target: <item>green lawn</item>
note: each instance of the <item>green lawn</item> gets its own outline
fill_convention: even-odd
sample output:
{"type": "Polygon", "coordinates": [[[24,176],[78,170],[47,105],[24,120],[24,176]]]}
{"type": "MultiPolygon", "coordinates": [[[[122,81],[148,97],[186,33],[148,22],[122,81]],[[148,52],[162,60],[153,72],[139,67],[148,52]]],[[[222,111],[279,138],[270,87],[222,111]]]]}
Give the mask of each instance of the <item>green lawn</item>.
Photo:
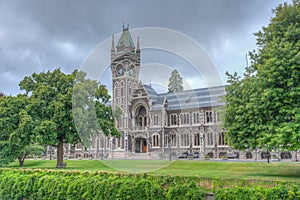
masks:
{"type": "MultiPolygon", "coordinates": [[[[185,160],[176,161],[171,163],[167,161],[157,160],[107,160],[102,162],[95,160],[66,160],[67,166],[66,170],[78,170],[101,171],[107,171],[111,172],[122,171],[133,173],[138,172],[148,172],[151,174],[163,174],[187,176],[192,176],[228,178],[242,178],[253,179],[276,180],[300,180],[300,163],[285,162],[274,162],[269,164],[264,162],[225,162],[185,160]]],[[[38,168],[55,169],[56,161],[54,160],[26,160],[24,168],[38,168]]],[[[13,163],[8,167],[18,168],[18,163],[13,163]]]]}

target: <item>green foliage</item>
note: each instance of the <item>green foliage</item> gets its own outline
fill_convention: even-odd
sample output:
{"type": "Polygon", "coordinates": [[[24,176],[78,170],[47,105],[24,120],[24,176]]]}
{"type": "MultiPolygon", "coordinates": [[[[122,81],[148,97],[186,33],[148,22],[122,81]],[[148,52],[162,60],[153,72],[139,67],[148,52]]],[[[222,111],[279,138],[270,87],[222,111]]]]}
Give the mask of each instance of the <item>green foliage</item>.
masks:
{"type": "Polygon", "coordinates": [[[254,187],[237,187],[229,189],[219,190],[215,192],[215,199],[218,200],[230,199],[249,200],[247,199],[256,200],[270,200],[268,199],[276,200],[280,200],[284,199],[289,200],[296,200],[300,198],[300,186],[295,185],[291,187],[290,188],[283,185],[282,185],[270,188],[254,187]]]}
{"type": "Polygon", "coordinates": [[[242,80],[236,73],[232,75],[227,72],[229,85],[226,89],[226,113],[224,125],[227,131],[229,141],[236,149],[254,149],[259,148],[268,150],[272,149],[291,150],[296,150],[300,148],[300,103],[299,99],[300,93],[300,26],[300,2],[297,0],[289,4],[285,3],[279,6],[274,10],[275,16],[271,20],[270,24],[255,34],[257,38],[258,51],[254,51],[250,53],[252,65],[247,68],[242,80]]]}
{"type": "Polygon", "coordinates": [[[15,159],[19,159],[20,165],[23,165],[24,160],[27,155],[34,153],[40,153],[44,151],[44,148],[40,147],[36,148],[34,147],[38,147],[34,144],[38,141],[36,140],[35,127],[35,123],[32,118],[28,113],[28,105],[31,100],[24,95],[19,95],[14,97],[12,96],[5,96],[0,99],[0,165],[4,165],[10,163],[15,159]]]}
{"type": "Polygon", "coordinates": [[[168,92],[178,92],[183,90],[183,83],[182,78],[177,70],[175,70],[177,69],[173,70],[170,79],[169,77],[168,92]]]}
{"type": "Polygon", "coordinates": [[[0,170],[0,193],[1,199],[43,199],[47,200],[58,199],[68,199],[72,200],[81,199],[93,199],[97,200],[104,199],[153,199],[157,200],[170,199],[205,199],[205,194],[200,187],[195,184],[195,183],[183,178],[173,177],[156,176],[124,174],[93,173],[72,171],[73,172],[61,171],[29,170],[0,170]]]}
{"type": "Polygon", "coordinates": [[[35,127],[39,141],[43,145],[50,145],[58,147],[57,165],[59,165],[63,162],[62,149],[62,143],[69,143],[74,144],[79,142],[81,138],[79,138],[73,122],[72,109],[72,89],[77,71],[67,75],[60,71],[60,69],[55,69],[57,70],[38,73],[34,73],[30,76],[24,78],[19,84],[21,89],[24,90],[31,100],[28,106],[28,112],[32,118],[36,122],[35,127]]]}
{"type": "Polygon", "coordinates": [[[63,143],[75,144],[81,142],[87,147],[90,143],[90,139],[101,130],[107,135],[118,135],[119,133],[114,126],[114,119],[112,113],[111,107],[105,105],[110,98],[104,85],[99,85],[95,80],[91,80],[86,77],[86,73],[75,70],[72,74],[65,74],[58,69],[53,70],[55,71],[50,71],[38,73],[34,73],[30,76],[24,78],[20,83],[21,90],[25,90],[30,99],[29,105],[27,105],[29,115],[34,123],[34,131],[37,136],[36,138],[41,145],[49,145],[57,147],[57,167],[63,166],[63,143]]]}
{"type": "Polygon", "coordinates": [[[105,86],[103,85],[99,85],[95,80],[91,80],[86,77],[86,73],[82,72],[77,72],[75,83],[73,89],[73,95],[72,99],[73,109],[74,122],[77,130],[82,142],[86,148],[90,146],[92,139],[98,136],[101,130],[106,136],[111,135],[115,135],[117,136],[121,133],[117,130],[114,125],[114,121],[115,117],[113,112],[111,106],[107,106],[110,96],[105,86]]]}

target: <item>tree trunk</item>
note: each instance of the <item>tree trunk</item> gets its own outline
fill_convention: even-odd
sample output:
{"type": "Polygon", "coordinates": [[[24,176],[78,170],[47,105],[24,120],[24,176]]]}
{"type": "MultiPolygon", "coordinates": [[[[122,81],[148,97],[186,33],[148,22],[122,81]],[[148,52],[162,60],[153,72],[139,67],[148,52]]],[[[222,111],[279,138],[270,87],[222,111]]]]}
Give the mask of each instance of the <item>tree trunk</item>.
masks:
{"type": "Polygon", "coordinates": [[[63,162],[63,141],[62,138],[57,146],[57,164],[56,168],[65,168],[66,164],[64,163],[63,162]]]}
{"type": "Polygon", "coordinates": [[[25,156],[23,159],[23,157],[19,157],[18,160],[19,162],[19,166],[21,167],[25,166],[24,165],[25,156]]]}

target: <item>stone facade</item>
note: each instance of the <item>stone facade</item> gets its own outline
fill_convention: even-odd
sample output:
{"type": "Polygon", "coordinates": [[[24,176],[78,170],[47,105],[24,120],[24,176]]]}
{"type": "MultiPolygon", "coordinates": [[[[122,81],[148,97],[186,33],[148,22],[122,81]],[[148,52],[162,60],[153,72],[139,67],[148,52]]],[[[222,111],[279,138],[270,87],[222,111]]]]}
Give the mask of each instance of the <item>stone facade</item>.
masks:
{"type": "MultiPolygon", "coordinates": [[[[266,158],[267,152],[258,151],[252,152],[248,151],[242,152],[233,149],[227,145],[225,137],[225,131],[220,128],[220,123],[219,108],[221,108],[220,98],[225,94],[225,86],[195,89],[180,92],[159,94],[149,85],[143,85],[139,79],[140,67],[140,54],[141,52],[138,37],[136,48],[132,39],[128,28],[123,28],[122,34],[115,48],[114,35],[112,38],[111,57],[112,87],[112,105],[113,109],[120,108],[122,111],[122,116],[114,123],[123,135],[119,138],[109,137],[100,137],[94,141],[93,145],[86,151],[80,143],[73,147],[66,143],[64,147],[66,157],[71,158],[124,158],[137,157],[157,159],[177,158],[184,153],[196,155],[200,158],[222,158],[226,157],[230,158],[260,160],[266,158]]],[[[276,155],[282,159],[297,159],[297,152],[271,152],[271,155],[276,155]]],[[[55,149],[48,149],[49,155],[55,155],[55,149]]]]}
{"type": "Polygon", "coordinates": [[[219,128],[220,123],[217,108],[222,105],[217,101],[224,93],[224,86],[209,88],[205,88],[174,93],[157,94],[155,90],[150,86],[144,85],[139,81],[140,63],[140,52],[139,41],[137,38],[137,47],[135,47],[128,28],[124,28],[116,48],[112,37],[111,60],[111,67],[113,86],[113,95],[112,105],[114,109],[118,107],[122,110],[122,115],[120,119],[116,121],[116,125],[122,133],[122,137],[118,139],[114,139],[115,151],[124,152],[124,155],[129,155],[141,153],[147,153],[148,155],[162,157],[172,154],[177,156],[184,152],[190,153],[195,152],[201,155],[208,155],[212,157],[218,157],[227,153],[230,149],[225,140],[225,131],[219,128]]]}

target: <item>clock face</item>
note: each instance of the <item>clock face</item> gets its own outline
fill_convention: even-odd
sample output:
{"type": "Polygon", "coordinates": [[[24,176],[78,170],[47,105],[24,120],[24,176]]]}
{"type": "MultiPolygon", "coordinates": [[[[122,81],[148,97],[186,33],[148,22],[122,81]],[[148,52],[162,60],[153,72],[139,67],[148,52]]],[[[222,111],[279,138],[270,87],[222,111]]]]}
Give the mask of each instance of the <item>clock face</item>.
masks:
{"type": "Polygon", "coordinates": [[[119,76],[123,75],[123,69],[124,68],[120,67],[118,68],[117,69],[117,73],[119,76]]]}
{"type": "Polygon", "coordinates": [[[132,76],[134,75],[134,70],[135,69],[131,68],[129,70],[129,75],[132,76]]]}

